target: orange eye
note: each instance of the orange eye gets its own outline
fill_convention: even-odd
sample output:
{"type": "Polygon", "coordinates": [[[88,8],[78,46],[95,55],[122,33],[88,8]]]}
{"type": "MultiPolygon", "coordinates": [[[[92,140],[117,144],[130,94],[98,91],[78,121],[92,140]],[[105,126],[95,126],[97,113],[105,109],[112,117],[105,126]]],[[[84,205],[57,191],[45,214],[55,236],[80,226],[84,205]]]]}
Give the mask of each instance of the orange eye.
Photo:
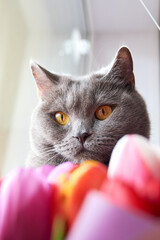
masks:
{"type": "Polygon", "coordinates": [[[67,125],[70,121],[70,119],[68,115],[62,112],[56,112],[55,115],[55,119],[58,124],[63,125],[67,125]]]}
{"type": "Polygon", "coordinates": [[[95,113],[96,118],[99,120],[104,120],[110,116],[112,112],[112,108],[110,106],[106,105],[104,106],[102,106],[98,107],[95,113]]]}

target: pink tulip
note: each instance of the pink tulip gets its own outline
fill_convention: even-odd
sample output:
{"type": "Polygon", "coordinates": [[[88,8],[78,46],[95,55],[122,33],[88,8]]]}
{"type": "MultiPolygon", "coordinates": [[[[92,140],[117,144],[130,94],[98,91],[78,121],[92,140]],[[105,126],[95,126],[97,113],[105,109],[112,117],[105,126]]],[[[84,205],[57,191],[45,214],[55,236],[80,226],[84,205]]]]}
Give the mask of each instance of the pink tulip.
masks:
{"type": "Polygon", "coordinates": [[[154,146],[145,138],[141,136],[137,135],[126,135],[118,141],[112,153],[112,154],[108,170],[108,180],[103,184],[102,189],[105,193],[106,197],[119,206],[128,209],[135,209],[160,217],[160,149],[154,146]]]}
{"type": "Polygon", "coordinates": [[[48,182],[50,183],[57,182],[58,178],[63,175],[65,174],[69,175],[71,171],[77,167],[77,165],[72,164],[74,163],[69,162],[65,162],[61,164],[54,168],[54,170],[49,173],[47,179],[48,182]]]}
{"type": "Polygon", "coordinates": [[[139,135],[126,135],[118,141],[112,153],[112,154],[108,170],[108,178],[110,179],[115,178],[125,182],[130,185],[134,187],[141,192],[150,182],[154,180],[156,181],[160,181],[160,149],[156,148],[156,147],[151,145],[149,141],[145,138],[139,135]]]}
{"type": "Polygon", "coordinates": [[[1,188],[2,179],[0,179],[0,186],[1,188]]]}
{"type": "Polygon", "coordinates": [[[55,166],[48,165],[44,165],[44,166],[39,167],[34,170],[39,174],[43,174],[41,175],[44,176],[46,179],[54,170],[55,172],[56,167],[55,169],[55,166]]]}
{"type": "Polygon", "coordinates": [[[54,197],[53,184],[51,189],[51,186],[45,181],[45,177],[41,174],[32,169],[18,169],[13,171],[7,176],[3,180],[1,184],[0,193],[0,240],[36,240],[34,239],[42,240],[49,240],[51,235],[51,228],[53,213],[56,206],[54,204],[54,197]]]}

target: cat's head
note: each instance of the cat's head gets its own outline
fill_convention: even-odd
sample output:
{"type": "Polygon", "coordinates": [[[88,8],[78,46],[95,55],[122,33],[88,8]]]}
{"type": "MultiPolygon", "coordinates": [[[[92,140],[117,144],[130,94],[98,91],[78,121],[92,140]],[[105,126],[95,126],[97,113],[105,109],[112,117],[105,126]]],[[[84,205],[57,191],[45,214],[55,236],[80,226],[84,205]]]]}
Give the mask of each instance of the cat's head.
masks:
{"type": "Polygon", "coordinates": [[[98,72],[85,76],[79,78],[65,75],[58,75],[50,72],[39,65],[34,63],[31,64],[32,72],[37,84],[39,99],[39,103],[32,116],[31,138],[32,152],[37,162],[35,165],[47,164],[52,164],[56,165],[64,161],[72,161],[78,163],[87,159],[93,159],[108,164],[112,150],[118,140],[125,134],[140,134],[148,138],[150,130],[150,124],[145,104],[143,99],[137,92],[135,88],[135,83],[133,71],[133,64],[130,52],[127,47],[122,47],[117,54],[113,65],[111,69],[98,72]]]}

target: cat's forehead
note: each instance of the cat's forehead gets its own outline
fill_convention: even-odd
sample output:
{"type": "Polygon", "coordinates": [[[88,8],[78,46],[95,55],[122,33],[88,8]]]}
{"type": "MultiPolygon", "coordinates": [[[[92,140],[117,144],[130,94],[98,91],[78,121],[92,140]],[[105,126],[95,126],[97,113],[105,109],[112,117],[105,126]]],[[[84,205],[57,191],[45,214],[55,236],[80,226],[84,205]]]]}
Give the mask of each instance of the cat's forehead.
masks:
{"type": "Polygon", "coordinates": [[[109,104],[114,105],[120,100],[120,95],[117,91],[117,89],[112,87],[109,82],[100,75],[95,76],[91,75],[77,78],[71,77],[64,77],[60,79],[60,83],[52,86],[54,87],[51,89],[49,94],[47,94],[45,104],[43,105],[46,110],[51,112],[56,111],[64,111],[70,113],[70,112],[82,115],[83,116],[87,114],[95,108],[101,105],[109,104]]]}
{"type": "Polygon", "coordinates": [[[100,91],[102,94],[102,89],[104,89],[105,94],[107,91],[107,81],[104,81],[100,75],[94,76],[96,75],[86,75],[88,76],[75,77],[75,78],[73,77],[66,79],[63,80],[62,88],[65,90],[65,94],[71,99],[73,99],[73,101],[78,100],[79,102],[81,98],[81,101],[89,100],[93,102],[96,96],[100,94],[100,91]]]}
{"type": "Polygon", "coordinates": [[[78,78],[73,78],[66,80],[68,81],[63,82],[62,88],[63,96],[63,100],[66,107],[68,109],[76,110],[81,109],[85,109],[86,107],[91,105],[94,104],[94,85],[91,79],[86,77],[80,77],[78,78]]]}
{"type": "Polygon", "coordinates": [[[83,91],[84,90],[86,86],[88,86],[93,89],[96,84],[102,84],[104,83],[103,79],[104,75],[100,74],[91,74],[89,75],[79,76],[73,77],[75,76],[62,76],[60,80],[60,82],[63,86],[64,87],[69,87],[74,89],[77,88],[83,91]]]}
{"type": "Polygon", "coordinates": [[[113,104],[117,102],[118,98],[117,90],[115,89],[111,89],[111,88],[110,84],[105,81],[100,75],[98,76],[90,75],[92,76],[87,76],[76,78],[74,79],[73,77],[69,78],[64,78],[56,94],[57,94],[56,98],[57,105],[63,105],[66,109],[79,110],[79,109],[83,110],[88,109],[96,105],[109,104],[113,104]]]}

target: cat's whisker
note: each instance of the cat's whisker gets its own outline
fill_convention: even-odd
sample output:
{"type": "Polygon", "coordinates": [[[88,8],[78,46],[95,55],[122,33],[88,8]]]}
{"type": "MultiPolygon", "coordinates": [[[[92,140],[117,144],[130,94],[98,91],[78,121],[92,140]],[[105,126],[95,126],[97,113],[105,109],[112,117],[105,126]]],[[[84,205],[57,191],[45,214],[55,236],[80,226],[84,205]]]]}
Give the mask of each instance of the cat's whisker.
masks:
{"type": "Polygon", "coordinates": [[[53,153],[47,154],[41,154],[40,152],[39,156],[42,158],[47,158],[51,156],[51,154],[53,155],[54,153],[53,151],[53,153]]]}
{"type": "Polygon", "coordinates": [[[39,155],[42,159],[43,156],[43,158],[47,158],[51,156],[55,155],[55,151],[53,148],[52,150],[44,151],[39,151],[38,153],[38,157],[39,155]]]}
{"type": "Polygon", "coordinates": [[[54,146],[46,147],[42,147],[41,145],[37,145],[36,148],[39,152],[46,152],[53,151],[54,150],[54,146]]]}
{"type": "MultiPolygon", "coordinates": [[[[57,162],[56,158],[59,156],[59,153],[53,153],[55,154],[44,163],[47,164],[50,162],[57,162]]],[[[62,162],[70,161],[69,160],[67,157],[63,156],[62,157],[61,163],[62,162]]]]}
{"type": "Polygon", "coordinates": [[[36,146],[38,147],[39,150],[40,148],[40,151],[46,151],[54,149],[54,147],[53,146],[49,147],[36,146]]]}
{"type": "Polygon", "coordinates": [[[68,142],[63,143],[65,144],[61,143],[57,144],[57,146],[62,148],[68,146],[68,142]]]}
{"type": "Polygon", "coordinates": [[[49,155],[50,153],[54,153],[54,149],[46,151],[39,151],[39,153],[44,154],[45,154],[49,155]]]}
{"type": "Polygon", "coordinates": [[[46,162],[45,160],[45,164],[47,164],[53,160],[54,158],[55,160],[58,155],[59,157],[59,154],[58,153],[54,153],[54,155],[48,159],[47,160],[46,162]]]}

